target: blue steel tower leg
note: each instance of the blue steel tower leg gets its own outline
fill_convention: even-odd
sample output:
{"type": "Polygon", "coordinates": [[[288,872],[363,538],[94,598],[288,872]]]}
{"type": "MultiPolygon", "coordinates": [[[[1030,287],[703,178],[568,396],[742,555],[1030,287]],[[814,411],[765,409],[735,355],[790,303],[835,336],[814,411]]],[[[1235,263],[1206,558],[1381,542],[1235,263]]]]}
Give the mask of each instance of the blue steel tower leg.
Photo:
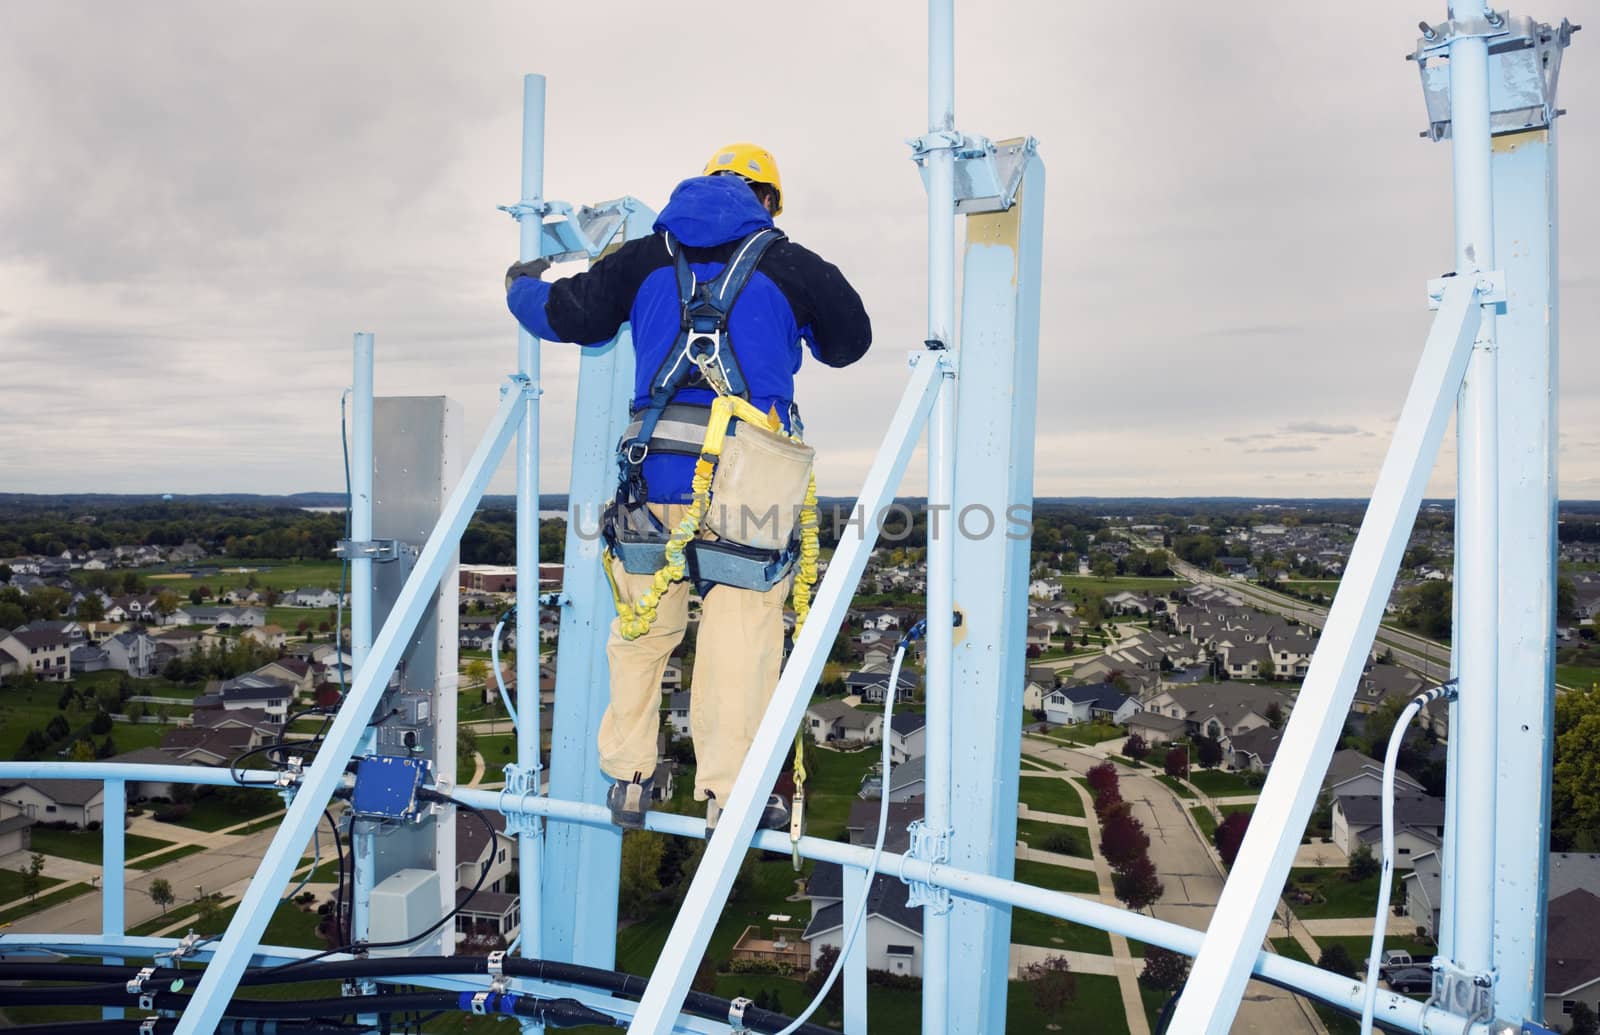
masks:
{"type": "MultiPolygon", "coordinates": [[[[1542,1012],[1549,827],[1554,657],[1557,485],[1557,409],[1558,333],[1555,124],[1551,110],[1542,126],[1493,138],[1494,237],[1500,242],[1499,265],[1506,272],[1508,299],[1497,325],[1500,350],[1500,637],[1498,714],[1499,742],[1495,867],[1495,1014],[1507,1018],[1539,1018],[1542,1012]]],[[[1567,29],[1551,30],[1552,43],[1564,47],[1567,29]]]]}
{"type": "MultiPolygon", "coordinates": [[[[584,348],[581,352],[570,482],[552,736],[550,791],[554,798],[600,804],[608,783],[600,768],[596,747],[600,723],[609,700],[609,671],[605,646],[615,609],[601,565],[600,514],[616,488],[615,446],[625,427],[634,374],[634,358],[630,329],[625,327],[613,342],[601,348],[584,348]]],[[[614,965],[621,830],[551,820],[548,825],[543,910],[546,958],[609,969],[614,965]]],[[[655,214],[642,205],[630,204],[623,234],[629,240],[650,234],[655,214]]]]}
{"type": "MultiPolygon", "coordinates": [[[[955,606],[962,616],[961,635],[954,649],[952,684],[963,688],[953,699],[952,790],[952,865],[1008,878],[1013,874],[1022,686],[1024,678],[1033,469],[1045,172],[1042,162],[1031,158],[1015,202],[1008,210],[967,216],[962,300],[962,386],[957,405],[956,512],[948,516],[955,538],[955,606]]],[[[950,918],[952,966],[947,984],[949,1032],[1004,1032],[1011,910],[957,898],[950,918]]]]}

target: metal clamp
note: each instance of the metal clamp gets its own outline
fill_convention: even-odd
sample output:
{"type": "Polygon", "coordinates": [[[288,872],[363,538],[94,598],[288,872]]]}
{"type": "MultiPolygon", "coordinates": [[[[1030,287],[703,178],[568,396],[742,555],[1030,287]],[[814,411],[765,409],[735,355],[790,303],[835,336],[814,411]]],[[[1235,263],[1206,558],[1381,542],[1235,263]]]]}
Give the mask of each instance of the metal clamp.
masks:
{"type": "Polygon", "coordinates": [[[501,810],[505,820],[505,833],[509,836],[524,834],[537,835],[542,829],[539,816],[508,807],[513,804],[512,799],[520,800],[532,796],[539,796],[541,789],[540,774],[542,767],[524,767],[514,763],[504,766],[505,779],[500,799],[501,810]]]}
{"type": "Polygon", "coordinates": [[[491,979],[490,991],[496,994],[503,994],[507,989],[507,979],[504,973],[504,960],[507,953],[503,950],[497,950],[488,954],[486,965],[487,973],[491,979]]]}
{"type": "Polygon", "coordinates": [[[1449,961],[1436,957],[1433,966],[1433,986],[1428,1005],[1472,1022],[1487,1022],[1493,1018],[1493,990],[1496,975],[1493,970],[1486,973],[1472,972],[1456,966],[1449,961]]]}
{"type": "Polygon", "coordinates": [[[197,950],[200,943],[200,936],[191,929],[169,952],[161,954],[156,960],[158,966],[175,968],[186,957],[194,954],[197,950]]]}
{"type": "Polygon", "coordinates": [[[400,545],[397,540],[391,539],[357,540],[341,539],[336,542],[333,553],[341,560],[369,559],[378,562],[396,561],[400,555],[400,545]]]}
{"type": "Polygon", "coordinates": [[[474,994],[471,1000],[471,1014],[481,1016],[486,1015],[487,1011],[487,1003],[489,996],[493,993],[486,991],[481,991],[474,994]]]}
{"type": "Polygon", "coordinates": [[[340,990],[341,997],[357,997],[363,995],[364,991],[361,986],[361,982],[354,979],[346,979],[341,983],[340,990]]]}
{"type": "Polygon", "coordinates": [[[744,1025],[744,1015],[747,1009],[753,1005],[753,1000],[745,997],[737,997],[730,1001],[728,1016],[728,1023],[730,1027],[730,1035],[746,1035],[749,1029],[744,1025]]]}
{"type": "Polygon", "coordinates": [[[153,965],[141,969],[134,978],[130,979],[126,984],[126,992],[131,995],[140,995],[144,989],[144,983],[156,974],[156,969],[153,965]]]}
{"type": "Polygon", "coordinates": [[[276,786],[283,790],[298,785],[303,775],[304,760],[302,756],[289,756],[287,760],[287,768],[279,772],[275,780],[276,786]]]}
{"type": "Polygon", "coordinates": [[[955,212],[962,213],[1005,211],[1013,206],[1026,166],[1037,150],[1037,141],[1030,136],[995,143],[982,136],[969,137],[956,131],[942,131],[907,140],[912,149],[912,158],[918,165],[926,187],[929,155],[946,150],[953,152],[955,212]]]}
{"type": "Polygon", "coordinates": [[[141,1023],[139,1029],[140,1035],[154,1035],[158,1018],[153,1016],[144,1019],[141,1023]]]}
{"type": "Polygon", "coordinates": [[[142,993],[139,998],[139,1009],[144,1010],[154,1010],[154,993],[142,993]]]}
{"type": "MultiPolygon", "coordinates": [[[[949,861],[952,832],[949,828],[935,830],[922,820],[915,820],[907,824],[909,843],[904,858],[937,864],[949,861]]],[[[952,902],[949,891],[926,883],[905,878],[902,874],[902,881],[908,886],[907,905],[911,907],[924,906],[930,907],[935,915],[942,915],[949,912],[952,902]]],[[[886,785],[881,793],[889,793],[886,785]]]]}
{"type": "MultiPolygon", "coordinates": [[[[1505,275],[1503,271],[1495,270],[1466,274],[1475,279],[1476,302],[1480,304],[1502,304],[1508,301],[1506,289],[1505,275]]],[[[1452,280],[1456,279],[1459,274],[1451,273],[1438,278],[1430,279],[1427,284],[1428,305],[1431,311],[1440,308],[1446,288],[1452,280]]]]}
{"type": "Polygon", "coordinates": [[[1490,42],[1490,133],[1496,135],[1546,127],[1563,112],[1555,106],[1562,53],[1579,27],[1564,19],[1556,26],[1538,22],[1527,16],[1512,16],[1503,11],[1490,11],[1485,18],[1447,21],[1436,25],[1421,24],[1422,35],[1413,53],[1405,56],[1418,64],[1430,126],[1419,135],[1437,142],[1451,136],[1449,63],[1444,57],[1453,41],[1469,38],[1486,38],[1490,42]]]}

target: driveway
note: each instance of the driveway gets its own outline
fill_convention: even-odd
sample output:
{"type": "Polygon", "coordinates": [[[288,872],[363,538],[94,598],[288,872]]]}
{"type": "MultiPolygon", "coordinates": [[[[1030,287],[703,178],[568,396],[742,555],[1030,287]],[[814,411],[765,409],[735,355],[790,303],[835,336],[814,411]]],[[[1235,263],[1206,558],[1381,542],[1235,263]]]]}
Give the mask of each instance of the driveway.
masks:
{"type": "MultiPolygon", "coordinates": [[[[1213,855],[1168,789],[1153,778],[1119,766],[1122,793],[1150,837],[1150,856],[1166,888],[1163,897],[1151,910],[1157,918],[1202,931],[1207,927],[1223,886],[1213,855]]],[[[1323,1035],[1325,1030],[1310,1009],[1287,992],[1252,980],[1231,1031],[1245,1035],[1323,1035]]],[[[1024,738],[1025,751],[1064,765],[1080,775],[1104,759],[1040,738],[1024,738]]]]}

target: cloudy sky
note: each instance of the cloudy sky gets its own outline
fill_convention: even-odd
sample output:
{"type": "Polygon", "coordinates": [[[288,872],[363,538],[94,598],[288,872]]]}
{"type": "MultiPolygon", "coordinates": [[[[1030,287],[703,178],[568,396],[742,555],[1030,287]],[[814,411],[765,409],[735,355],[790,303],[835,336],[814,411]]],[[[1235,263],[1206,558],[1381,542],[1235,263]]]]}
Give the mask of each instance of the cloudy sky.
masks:
{"type": "MultiPolygon", "coordinates": [[[[301,491],[339,488],[338,396],[348,381],[351,331],[376,332],[380,394],[447,394],[465,403],[468,431],[482,429],[516,353],[500,280],[517,244],[514,224],[493,206],[517,199],[522,72],[549,76],[547,196],[581,202],[633,194],[655,207],[722,142],[754,138],[778,155],[786,184],[784,229],[845,269],[867,301],[878,339],[868,359],[842,372],[809,364],[798,382],[826,493],[858,486],[904,380],[904,351],[924,338],[924,196],[904,144],[925,122],[925,7],[911,2],[708,5],[626,3],[105,3],[13,0],[0,46],[0,491],[301,491]]],[[[1411,50],[1417,18],[1443,19],[1443,0],[1404,5],[1357,0],[1311,15],[1260,0],[1221,4],[990,1],[958,3],[957,125],[971,134],[1036,136],[1049,171],[1037,485],[1047,495],[1364,495],[1370,490],[1428,325],[1423,282],[1452,267],[1448,148],[1418,139],[1425,117],[1411,50]]],[[[1583,180],[1600,158],[1600,67],[1582,33],[1564,70],[1562,137],[1562,493],[1600,499],[1600,204],[1583,180]]],[[[545,347],[545,484],[564,488],[577,361],[570,346],[545,347]]],[[[1430,491],[1452,492],[1453,450],[1446,450],[1430,491]]],[[[509,464],[493,488],[510,491],[509,464]]]]}

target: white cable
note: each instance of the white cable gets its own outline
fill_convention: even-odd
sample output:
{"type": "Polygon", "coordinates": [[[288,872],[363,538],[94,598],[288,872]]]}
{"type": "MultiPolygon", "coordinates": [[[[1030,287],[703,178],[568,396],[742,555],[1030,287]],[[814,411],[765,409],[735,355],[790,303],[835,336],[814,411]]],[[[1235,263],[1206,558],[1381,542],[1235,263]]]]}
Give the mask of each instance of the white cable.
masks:
{"type": "Polygon", "coordinates": [[[1422,707],[1454,690],[1454,684],[1450,683],[1426,691],[1412,700],[1397,719],[1389,739],[1385,757],[1382,787],[1382,854],[1376,918],[1365,975],[1364,998],[1361,1020],[1361,1035],[1371,1035],[1384,937],[1386,930],[1394,863],[1394,814],[1395,776],[1399,751],[1410,723],[1422,707]]]}
{"type": "Polygon", "coordinates": [[[491,647],[491,659],[494,676],[503,704],[506,709],[514,730],[520,742],[520,724],[517,711],[511,700],[502,676],[499,660],[499,646],[501,634],[507,619],[503,616],[494,629],[491,647]]]}
{"type": "Polygon", "coordinates": [[[887,690],[882,733],[882,772],[878,826],[871,860],[866,871],[862,898],[832,968],[816,996],[802,1013],[777,1035],[792,1035],[815,1013],[831,990],[839,975],[865,919],[871,899],[873,883],[877,874],[888,824],[892,766],[891,745],[891,720],[901,666],[910,636],[900,641],[893,663],[887,690]]]}

